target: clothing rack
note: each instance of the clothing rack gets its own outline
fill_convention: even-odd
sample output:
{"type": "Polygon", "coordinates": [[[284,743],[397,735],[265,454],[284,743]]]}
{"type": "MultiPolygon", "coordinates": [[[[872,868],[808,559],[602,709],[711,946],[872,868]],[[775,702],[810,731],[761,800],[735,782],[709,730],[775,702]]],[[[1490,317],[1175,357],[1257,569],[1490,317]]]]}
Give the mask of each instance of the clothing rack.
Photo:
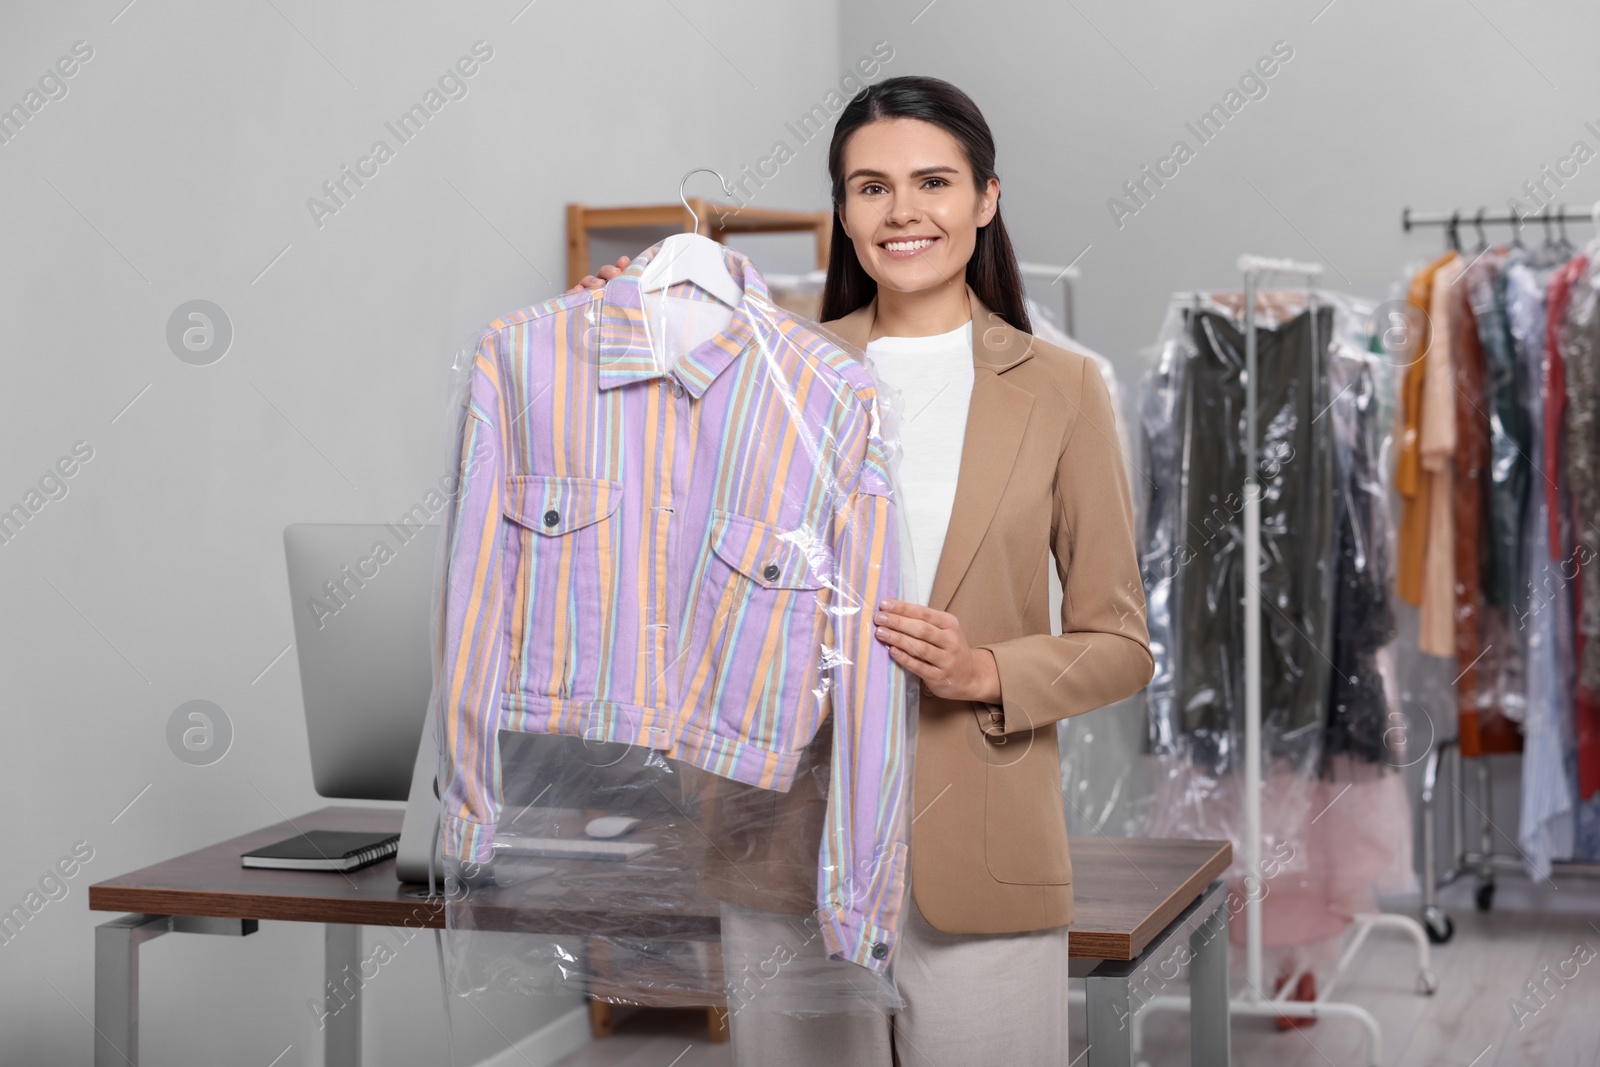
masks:
{"type": "MultiPolygon", "coordinates": [[[[1480,912],[1492,910],[1497,871],[1526,872],[1525,860],[1520,856],[1494,850],[1495,828],[1485,815],[1491,808],[1489,763],[1483,756],[1463,756],[1457,737],[1439,741],[1430,751],[1425,765],[1421,796],[1421,815],[1424,835],[1422,885],[1423,920],[1431,941],[1446,943],[1454,934],[1454,923],[1437,901],[1437,890],[1472,872],[1475,877],[1474,904],[1480,912]],[[1439,771],[1447,753],[1455,787],[1450,807],[1451,863],[1441,875],[1437,873],[1434,815],[1439,771]],[[1476,767],[1476,807],[1481,817],[1479,851],[1468,850],[1464,830],[1464,806],[1466,802],[1463,778],[1463,759],[1472,759],[1476,767]]],[[[1551,875],[1600,878],[1600,863],[1574,860],[1551,859],[1551,875]]]]}
{"type": "Polygon", "coordinates": [[[1553,224],[1564,227],[1567,222],[1589,222],[1600,231],[1600,201],[1586,214],[1569,214],[1566,205],[1560,205],[1552,215],[1549,203],[1544,204],[1540,211],[1523,214],[1509,211],[1499,215],[1489,215],[1487,207],[1469,215],[1459,211],[1426,215],[1414,215],[1409,207],[1402,208],[1402,230],[1409,233],[1413,228],[1438,226],[1448,228],[1451,242],[1459,251],[1459,228],[1462,223],[1471,223],[1478,231],[1481,243],[1488,244],[1482,233],[1482,226],[1489,224],[1514,226],[1518,231],[1530,219],[1538,220],[1548,227],[1553,224]]]}
{"type": "MultiPolygon", "coordinates": [[[[1506,752],[1463,752],[1459,736],[1440,741],[1430,749],[1424,769],[1420,800],[1423,835],[1422,916],[1430,941],[1441,944],[1452,939],[1455,924],[1437,901],[1437,891],[1469,873],[1475,876],[1474,902],[1478,911],[1492,910],[1497,871],[1525,872],[1525,859],[1494,850],[1495,829],[1485,814],[1491,810],[1491,783],[1487,755],[1513,754],[1506,752]],[[1447,759],[1455,785],[1449,811],[1451,840],[1450,863],[1441,875],[1438,870],[1435,816],[1440,769],[1447,759]],[[1464,759],[1474,760],[1478,811],[1481,817],[1478,851],[1468,850],[1464,828],[1464,759]]],[[[1413,215],[1409,207],[1402,210],[1402,229],[1407,232],[1418,226],[1449,226],[1458,229],[1461,222],[1470,222],[1475,226],[1495,223],[1520,225],[1532,217],[1545,223],[1590,222],[1600,231],[1600,201],[1586,214],[1570,214],[1564,204],[1552,214],[1547,203],[1538,214],[1489,216],[1482,210],[1470,217],[1458,212],[1423,216],[1413,215]]],[[[1552,859],[1551,876],[1600,877],[1600,862],[1552,859]]]]}
{"type": "MultiPolygon", "coordinates": [[[[1261,592],[1256,580],[1261,565],[1260,488],[1254,461],[1259,442],[1257,422],[1258,347],[1256,315],[1258,281],[1263,274],[1303,275],[1310,308],[1316,309],[1316,281],[1323,271],[1320,264],[1242,254],[1236,263],[1244,282],[1246,381],[1246,455],[1250,458],[1243,500],[1245,597],[1245,663],[1244,848],[1246,868],[1246,987],[1230,999],[1230,1012],[1235,1015],[1351,1018],[1362,1026],[1367,1038],[1368,1063],[1376,1067],[1382,1062],[1382,1030],[1374,1015],[1357,1004],[1329,999],[1374,928],[1385,927],[1408,935],[1417,947],[1418,963],[1417,992],[1428,996],[1437,991],[1438,980],[1430,969],[1429,939],[1421,924],[1408,916],[1385,913],[1358,914],[1352,919],[1352,933],[1332,974],[1313,1002],[1289,1000],[1304,970],[1304,964],[1286,979],[1278,996],[1269,996],[1263,989],[1262,960],[1263,945],[1261,875],[1261,592]]],[[[1188,1010],[1188,998],[1161,994],[1147,1000],[1146,1007],[1188,1010]]],[[[1141,1046],[1141,1018],[1135,1014],[1132,1045],[1136,1052],[1141,1046]]]]}
{"type": "Polygon", "coordinates": [[[1073,265],[1064,266],[1026,262],[1018,262],[1018,268],[1023,275],[1050,278],[1052,285],[1064,280],[1064,311],[1063,330],[1070,337],[1076,337],[1074,314],[1074,285],[1081,275],[1079,270],[1073,265]]]}

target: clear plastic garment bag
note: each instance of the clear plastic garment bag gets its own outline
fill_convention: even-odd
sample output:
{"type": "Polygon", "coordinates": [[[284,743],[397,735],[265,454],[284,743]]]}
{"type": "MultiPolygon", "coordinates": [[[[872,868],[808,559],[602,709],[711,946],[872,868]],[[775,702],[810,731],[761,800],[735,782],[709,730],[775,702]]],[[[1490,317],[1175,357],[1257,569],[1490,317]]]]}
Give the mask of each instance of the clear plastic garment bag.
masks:
{"type": "Polygon", "coordinates": [[[436,709],[440,728],[441,859],[447,874],[446,970],[454,991],[576,992],[617,1003],[727,1006],[727,1011],[880,1011],[900,1006],[892,976],[908,877],[909,797],[917,689],[872,633],[875,604],[915,586],[897,491],[897,400],[880,391],[866,355],[773,303],[753,263],[715,244],[733,290],[651,267],[664,248],[654,245],[603,288],[555,298],[494,321],[457,359],[453,390],[459,428],[450,461],[460,474],[437,571],[436,709]],[[787,930],[780,940],[747,932],[787,930]]]}

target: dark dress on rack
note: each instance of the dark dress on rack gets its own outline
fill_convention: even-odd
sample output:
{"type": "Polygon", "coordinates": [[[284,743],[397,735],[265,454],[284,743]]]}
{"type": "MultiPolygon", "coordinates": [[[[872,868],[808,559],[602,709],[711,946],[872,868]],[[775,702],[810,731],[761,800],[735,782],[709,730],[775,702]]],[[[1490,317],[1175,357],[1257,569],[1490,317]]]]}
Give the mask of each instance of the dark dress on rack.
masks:
{"type": "MultiPolygon", "coordinates": [[[[1186,751],[1193,762],[1216,776],[1238,770],[1244,730],[1243,489],[1251,457],[1245,456],[1245,341],[1241,323],[1213,310],[1184,311],[1185,358],[1149,389],[1173,391],[1162,406],[1172,417],[1164,426],[1145,425],[1154,486],[1148,515],[1165,516],[1170,529],[1148,529],[1143,546],[1147,584],[1164,590],[1171,625],[1151,699],[1153,748],[1186,751]]],[[[1334,595],[1334,477],[1332,421],[1320,417],[1329,405],[1329,348],[1334,318],[1332,307],[1305,310],[1277,326],[1258,326],[1258,447],[1253,460],[1262,491],[1260,510],[1263,752],[1312,772],[1328,710],[1334,595]]]]}
{"type": "Polygon", "coordinates": [[[1330,359],[1335,397],[1329,412],[1335,438],[1333,522],[1337,540],[1333,602],[1331,683],[1321,763],[1325,775],[1337,764],[1336,757],[1347,756],[1365,763],[1399,764],[1393,745],[1403,734],[1390,730],[1388,694],[1378,664],[1379,651],[1395,637],[1396,618],[1389,585],[1387,488],[1381,467],[1381,430],[1378,421],[1380,407],[1373,363],[1359,359],[1335,358],[1330,359]]]}

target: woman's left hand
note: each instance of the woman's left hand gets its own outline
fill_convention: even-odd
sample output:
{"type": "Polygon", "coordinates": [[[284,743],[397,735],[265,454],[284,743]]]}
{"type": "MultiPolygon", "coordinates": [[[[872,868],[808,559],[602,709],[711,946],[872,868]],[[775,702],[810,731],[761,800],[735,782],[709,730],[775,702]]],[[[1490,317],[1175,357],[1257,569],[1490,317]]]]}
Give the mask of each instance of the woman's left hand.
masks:
{"type": "Polygon", "coordinates": [[[997,704],[1002,701],[998,667],[989,649],[975,648],[969,645],[955,615],[913,603],[886,600],[881,602],[874,616],[875,636],[889,647],[892,659],[921,678],[933,695],[948,699],[977,701],[997,704]]]}

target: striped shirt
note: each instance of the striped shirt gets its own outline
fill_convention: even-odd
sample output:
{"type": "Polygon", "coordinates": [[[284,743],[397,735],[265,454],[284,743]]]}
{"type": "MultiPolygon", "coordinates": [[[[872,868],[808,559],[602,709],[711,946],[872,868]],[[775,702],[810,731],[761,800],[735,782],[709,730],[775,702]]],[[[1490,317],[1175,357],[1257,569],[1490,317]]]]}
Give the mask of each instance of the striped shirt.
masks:
{"type": "MultiPolygon", "coordinates": [[[[462,478],[449,552],[440,694],[445,854],[463,862],[488,862],[500,809],[497,730],[551,733],[646,746],[734,781],[786,792],[802,751],[830,715],[834,741],[826,827],[818,862],[818,919],[830,954],[882,971],[895,941],[907,867],[907,676],[873,635],[872,613],[881,599],[901,597],[897,515],[874,381],[861,360],[776,306],[749,259],[725,248],[725,262],[744,295],[726,329],[674,358],[652,352],[638,279],[660,245],[648,249],[604,288],[565,295],[491,323],[479,339],[461,444],[462,478]]],[[[669,295],[700,295],[697,287],[680,282],[669,295]]]]}

